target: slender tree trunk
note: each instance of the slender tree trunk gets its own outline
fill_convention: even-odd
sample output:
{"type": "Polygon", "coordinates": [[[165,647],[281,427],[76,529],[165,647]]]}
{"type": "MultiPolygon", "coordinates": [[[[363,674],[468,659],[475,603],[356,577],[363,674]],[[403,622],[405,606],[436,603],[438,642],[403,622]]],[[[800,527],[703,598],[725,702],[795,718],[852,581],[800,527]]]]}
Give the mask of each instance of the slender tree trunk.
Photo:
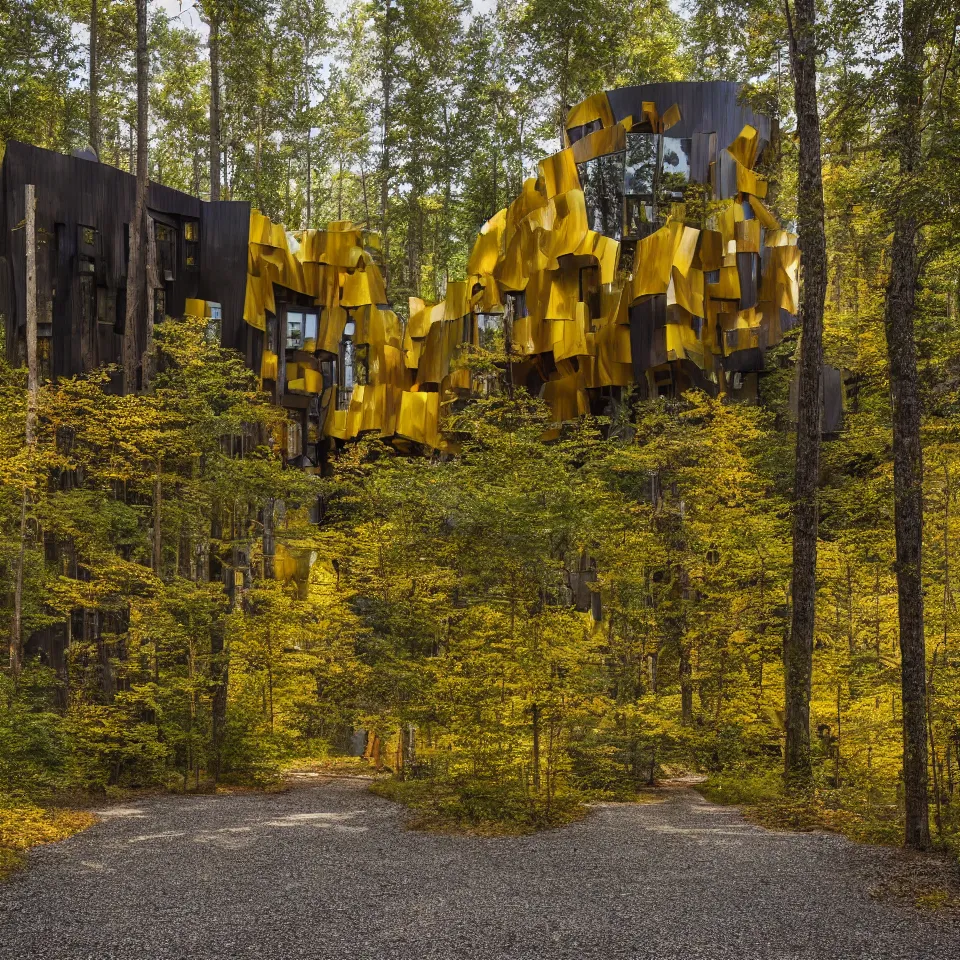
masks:
{"type": "Polygon", "coordinates": [[[312,130],[308,127],[307,132],[306,153],[305,216],[304,228],[309,229],[312,222],[312,159],[311,155],[312,141],[312,130]]]}
{"type": "Polygon", "coordinates": [[[162,528],[161,524],[162,516],[162,461],[158,458],[155,472],[153,498],[153,522],[152,563],[153,572],[158,578],[161,574],[162,560],[162,528]]]}
{"type": "Polygon", "coordinates": [[[144,260],[145,266],[144,290],[147,319],[145,330],[144,347],[141,359],[142,381],[142,389],[145,393],[150,387],[154,373],[154,327],[156,319],[154,304],[155,292],[163,286],[164,282],[159,273],[156,251],[156,223],[147,215],[144,221],[146,252],[144,260]]]}
{"type": "Polygon", "coordinates": [[[383,278],[385,283],[389,285],[389,226],[388,222],[390,173],[391,165],[391,101],[393,69],[392,65],[393,49],[393,9],[390,4],[390,0],[385,0],[385,19],[381,58],[381,81],[383,102],[382,111],[382,132],[380,206],[380,226],[382,241],[383,278]]]}
{"type": "Polygon", "coordinates": [[[920,430],[921,415],[914,335],[914,306],[919,269],[916,250],[917,228],[915,219],[910,214],[898,216],[895,227],[885,317],[893,412],[894,491],[897,581],[903,705],[904,777],[906,812],[906,845],[920,849],[929,845],[926,728],[924,605],[922,578],[923,469],[920,430]]]}
{"type": "MultiPolygon", "coordinates": [[[[33,184],[26,184],[25,189],[25,252],[26,346],[28,373],[25,426],[25,440],[31,462],[36,442],[35,434],[36,428],[38,384],[37,353],[37,302],[35,188],[33,184]]],[[[20,539],[14,574],[14,607],[12,616],[9,649],[9,667],[14,678],[19,677],[22,667],[23,633],[23,593],[27,538],[27,511],[29,499],[28,487],[25,482],[21,496],[20,539]]]]}
{"type": "Polygon", "coordinates": [[[144,239],[149,182],[148,173],[148,72],[147,29],[147,0],[137,0],[137,43],[136,58],[137,80],[137,106],[136,199],[134,217],[130,225],[130,239],[126,291],[126,305],[123,341],[123,390],[127,395],[137,390],[137,371],[140,359],[137,334],[138,318],[146,315],[147,322],[151,322],[145,295],[145,248],[144,239]]]}
{"type": "Polygon", "coordinates": [[[540,770],[541,766],[540,745],[540,707],[537,703],[532,706],[532,736],[533,740],[532,771],[533,787],[535,795],[539,796],[540,790],[540,770]]]}
{"type": "Polygon", "coordinates": [[[275,565],[275,500],[268,497],[263,506],[263,533],[262,537],[263,567],[263,575],[265,579],[270,580],[274,578],[275,565]]]}
{"type": "Polygon", "coordinates": [[[218,13],[212,13],[209,18],[209,29],[208,48],[210,67],[209,155],[210,173],[210,201],[220,201],[221,188],[220,177],[220,157],[221,153],[220,132],[221,119],[220,114],[220,65],[219,58],[220,36],[220,19],[218,13]]]}
{"type": "MultiPolygon", "coordinates": [[[[226,612],[214,597],[212,601],[210,632],[210,678],[212,691],[211,704],[211,717],[212,723],[210,773],[215,783],[220,779],[222,751],[226,727],[227,692],[229,673],[229,657],[226,648],[226,612]]],[[[227,577],[232,576],[232,571],[224,568],[211,549],[208,555],[209,567],[204,571],[204,579],[209,581],[220,580],[224,585],[228,594],[232,596],[232,589],[226,584],[227,577]]],[[[210,543],[220,540],[223,534],[219,505],[214,503],[211,518],[210,543]]]]}
{"type": "Polygon", "coordinates": [[[921,437],[921,406],[914,331],[915,301],[920,270],[917,249],[919,231],[912,180],[921,171],[921,107],[924,91],[925,44],[932,5],[916,0],[904,0],[901,27],[902,52],[895,79],[896,108],[891,131],[897,145],[899,164],[899,182],[888,193],[895,205],[893,210],[894,230],[884,320],[889,365],[893,432],[896,564],[901,661],[905,843],[912,848],[923,849],[930,844],[929,819],[924,608],[922,576],[923,472],[921,437]]]}
{"type": "Polygon", "coordinates": [[[370,214],[368,200],[365,167],[361,156],[360,161],[361,182],[364,211],[364,225],[369,227],[370,221],[370,214]]]}
{"type": "MultiPolygon", "coordinates": [[[[307,79],[304,85],[304,96],[306,119],[306,141],[305,160],[306,168],[304,229],[309,229],[312,222],[312,120],[313,116],[312,111],[310,83],[307,79]]],[[[311,62],[312,51],[309,37],[305,37],[303,72],[304,78],[309,78],[311,74],[311,62]]]]}
{"type": "Polygon", "coordinates": [[[680,650],[679,673],[681,692],[681,720],[686,726],[693,723],[693,683],[692,666],[690,654],[690,648],[685,642],[681,642],[680,650]]]}
{"type": "Polygon", "coordinates": [[[89,35],[89,135],[90,145],[96,153],[99,159],[100,153],[100,142],[99,81],[98,44],[98,0],[90,0],[89,35]]]}
{"type": "Polygon", "coordinates": [[[822,332],[827,270],[816,59],[816,0],[795,0],[792,16],[788,0],[784,0],[790,32],[790,51],[795,83],[795,102],[799,139],[798,204],[798,225],[803,274],[801,303],[802,327],[794,499],[792,597],[792,624],[784,645],[786,740],[784,769],[787,782],[804,788],[811,782],[809,711],[815,619],[818,522],[817,495],[820,453],[820,403],[822,360],[822,332]]]}

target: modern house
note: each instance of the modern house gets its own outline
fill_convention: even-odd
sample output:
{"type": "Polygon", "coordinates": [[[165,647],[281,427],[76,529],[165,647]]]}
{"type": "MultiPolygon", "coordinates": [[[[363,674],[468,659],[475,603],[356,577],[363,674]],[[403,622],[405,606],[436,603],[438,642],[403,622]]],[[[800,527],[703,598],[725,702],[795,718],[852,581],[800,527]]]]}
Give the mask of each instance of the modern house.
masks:
{"type": "MultiPolygon", "coordinates": [[[[449,448],[441,427],[445,409],[482,386],[459,360],[495,328],[504,331],[510,380],[547,400],[558,424],[587,412],[602,413],[625,397],[675,396],[690,388],[752,400],[765,370],[765,353],[797,322],[799,254],[795,235],[783,228],[767,205],[763,161],[774,130],[771,120],[745,104],[735,82],[645,84],[594,95],[570,110],[563,150],[543,160],[516,200],[483,224],[463,281],[450,283],[440,304],[411,300],[406,324],[392,311],[376,260],[377,237],[346,222],[292,234],[243,202],[205,202],[156,183],[149,186],[149,305],[136,338],[146,343],[146,325],[163,317],[203,313],[226,345],[240,351],[274,400],[289,411],[285,459],[305,468],[317,467],[331,446],[372,430],[404,448],[449,448]]],[[[24,184],[35,183],[37,200],[39,336],[43,375],[58,378],[120,361],[124,317],[129,224],[134,214],[135,178],[92,159],[66,156],[10,142],[3,161],[0,212],[0,307],[5,319],[8,356],[22,357],[25,301],[24,184]]],[[[823,430],[836,430],[841,414],[839,376],[828,376],[823,430]]]]}

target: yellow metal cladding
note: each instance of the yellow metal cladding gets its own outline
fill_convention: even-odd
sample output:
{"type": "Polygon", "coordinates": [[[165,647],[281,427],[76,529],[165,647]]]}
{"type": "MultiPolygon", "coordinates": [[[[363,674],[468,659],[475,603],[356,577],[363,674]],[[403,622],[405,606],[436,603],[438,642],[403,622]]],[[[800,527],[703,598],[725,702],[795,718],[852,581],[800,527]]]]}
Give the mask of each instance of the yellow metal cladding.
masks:
{"type": "MultiPolygon", "coordinates": [[[[479,344],[477,315],[503,314],[508,297],[524,296],[527,315],[513,316],[509,348],[524,370],[535,368],[545,383],[541,393],[558,425],[590,411],[590,389],[631,386],[639,375],[649,385],[661,384],[678,361],[693,365],[722,392],[728,387],[722,361],[735,351],[775,344],[782,337],[781,311],[797,312],[799,255],[795,236],[782,228],[765,203],[767,181],[753,170],[761,148],[758,130],[746,125],[725,151],[724,163],[735,165],[737,196],[710,200],[696,209],[675,202],[657,229],[639,240],[625,263],[618,240],[592,229],[577,165],[623,151],[632,129],[662,133],[682,120],[677,104],[642,103],[640,118],[615,122],[606,93],[588,99],[571,111],[567,125],[585,134],[540,164],[538,178],[525,181],[519,196],[482,226],[469,258],[466,280],[448,283],[445,299],[435,305],[411,297],[406,326],[389,309],[381,273],[369,251],[379,249],[379,238],[347,222],[291,235],[255,210],[251,216],[245,321],[265,330],[267,312],[275,312],[274,284],[308,296],[321,309],[315,349],[337,354],[349,314],[355,323],[354,344],[367,346],[367,382],[354,385],[347,410],[327,404],[325,435],[347,440],[367,430],[436,449],[448,449],[441,424],[451,401],[470,394],[473,383],[460,358],[479,344]],[[659,363],[635,374],[629,312],[657,296],[665,306],[659,363]],[[755,301],[744,301],[741,254],[757,265],[755,301]],[[598,289],[584,291],[582,270],[594,267],[598,289]]],[[[288,387],[310,393],[324,389],[317,369],[299,362],[286,364],[288,387]]],[[[278,357],[265,351],[261,376],[276,378],[278,357]]]]}

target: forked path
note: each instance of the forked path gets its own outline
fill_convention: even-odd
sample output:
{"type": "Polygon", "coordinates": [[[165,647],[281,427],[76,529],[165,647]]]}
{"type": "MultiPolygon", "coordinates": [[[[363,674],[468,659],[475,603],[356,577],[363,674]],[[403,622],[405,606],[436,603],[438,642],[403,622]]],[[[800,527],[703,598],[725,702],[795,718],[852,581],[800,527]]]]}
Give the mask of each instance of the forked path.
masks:
{"type": "Polygon", "coordinates": [[[960,957],[958,927],[871,897],[869,891],[896,854],[854,844],[832,835],[771,832],[748,824],[733,809],[716,807],[687,790],[671,791],[663,803],[601,806],[576,825],[523,838],[495,839],[431,835],[405,830],[402,810],[366,792],[364,781],[345,779],[296,788],[285,794],[155,798],[106,811],[102,822],[77,837],[34,851],[28,869],[0,887],[0,958],[77,960],[362,958],[366,960],[410,960],[424,958],[567,958],[689,960],[820,958],[830,960],[960,957]]]}

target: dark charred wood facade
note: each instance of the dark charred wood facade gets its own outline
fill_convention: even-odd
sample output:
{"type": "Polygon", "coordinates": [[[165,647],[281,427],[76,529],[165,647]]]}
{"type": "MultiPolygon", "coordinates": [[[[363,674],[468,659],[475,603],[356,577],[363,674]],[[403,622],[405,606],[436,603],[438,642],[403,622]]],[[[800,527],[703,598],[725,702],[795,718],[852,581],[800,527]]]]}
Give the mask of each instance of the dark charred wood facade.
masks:
{"type": "MultiPolygon", "coordinates": [[[[38,347],[42,376],[57,378],[88,372],[96,367],[120,362],[124,326],[130,224],[135,214],[136,178],[120,169],[80,156],[68,156],[12,141],[7,143],[0,178],[0,308],[5,320],[7,356],[17,363],[24,355],[25,289],[24,186],[33,183],[36,188],[38,347]]],[[[136,331],[140,354],[146,341],[146,324],[166,316],[182,316],[188,298],[219,303],[222,342],[250,357],[252,330],[243,320],[250,211],[248,202],[207,202],[151,181],[148,197],[148,215],[152,225],[156,285],[136,331]]]]}

